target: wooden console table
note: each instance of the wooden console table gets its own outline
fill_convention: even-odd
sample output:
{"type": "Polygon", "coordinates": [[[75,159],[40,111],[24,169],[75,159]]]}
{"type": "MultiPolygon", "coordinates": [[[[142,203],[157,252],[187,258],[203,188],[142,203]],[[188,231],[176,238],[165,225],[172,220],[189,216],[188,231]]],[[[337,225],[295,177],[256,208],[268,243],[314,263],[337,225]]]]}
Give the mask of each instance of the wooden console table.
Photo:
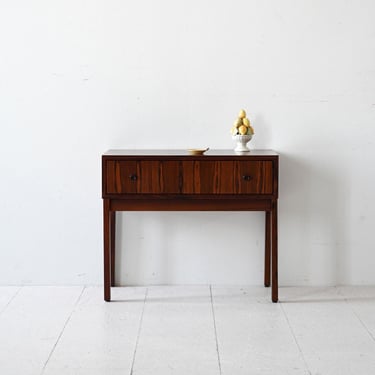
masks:
{"type": "Polygon", "coordinates": [[[115,256],[115,227],[116,211],[265,211],[265,255],[264,284],[267,288],[271,283],[271,268],[272,270],[272,284],[271,293],[273,302],[278,302],[278,257],[277,240],[278,170],[278,154],[268,150],[253,150],[247,154],[239,155],[230,150],[212,150],[201,156],[193,156],[182,150],[111,150],[102,155],[102,194],[104,205],[104,301],[111,301],[111,288],[114,284],[115,256]]]}

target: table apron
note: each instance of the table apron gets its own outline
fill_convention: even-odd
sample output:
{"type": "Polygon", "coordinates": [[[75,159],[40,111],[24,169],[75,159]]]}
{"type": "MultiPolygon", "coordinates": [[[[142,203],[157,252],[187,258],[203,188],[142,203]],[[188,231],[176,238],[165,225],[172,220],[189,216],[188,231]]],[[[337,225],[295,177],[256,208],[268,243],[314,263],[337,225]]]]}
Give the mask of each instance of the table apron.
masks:
{"type": "Polygon", "coordinates": [[[211,199],[183,200],[174,199],[172,200],[139,199],[135,200],[127,199],[109,199],[109,210],[112,211],[271,211],[273,200],[269,199],[258,200],[246,199],[238,199],[234,200],[230,199],[211,199]]]}

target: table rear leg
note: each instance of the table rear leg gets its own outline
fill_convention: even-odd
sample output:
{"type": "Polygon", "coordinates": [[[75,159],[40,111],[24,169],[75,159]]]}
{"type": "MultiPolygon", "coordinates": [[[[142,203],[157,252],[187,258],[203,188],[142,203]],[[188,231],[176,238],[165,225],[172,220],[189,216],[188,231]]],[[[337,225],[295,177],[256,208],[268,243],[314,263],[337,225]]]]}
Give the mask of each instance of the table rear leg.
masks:
{"type": "Polygon", "coordinates": [[[272,205],[272,239],[271,243],[272,251],[271,257],[272,267],[272,287],[271,285],[272,301],[274,302],[278,302],[278,229],[277,206],[277,201],[274,201],[272,205]]]}

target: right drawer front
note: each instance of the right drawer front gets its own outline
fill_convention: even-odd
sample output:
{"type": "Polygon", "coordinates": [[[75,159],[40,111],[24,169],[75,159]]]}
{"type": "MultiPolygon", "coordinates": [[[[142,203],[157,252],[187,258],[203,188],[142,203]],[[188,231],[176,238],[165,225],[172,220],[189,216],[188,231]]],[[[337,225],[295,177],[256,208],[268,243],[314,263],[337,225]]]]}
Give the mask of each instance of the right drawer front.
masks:
{"type": "Polygon", "coordinates": [[[238,194],[273,194],[273,165],[272,161],[251,161],[249,162],[236,162],[236,178],[238,185],[238,194]]]}
{"type": "Polygon", "coordinates": [[[189,194],[241,194],[268,195],[273,194],[273,161],[193,161],[183,163],[183,189],[182,193],[189,194]]]}

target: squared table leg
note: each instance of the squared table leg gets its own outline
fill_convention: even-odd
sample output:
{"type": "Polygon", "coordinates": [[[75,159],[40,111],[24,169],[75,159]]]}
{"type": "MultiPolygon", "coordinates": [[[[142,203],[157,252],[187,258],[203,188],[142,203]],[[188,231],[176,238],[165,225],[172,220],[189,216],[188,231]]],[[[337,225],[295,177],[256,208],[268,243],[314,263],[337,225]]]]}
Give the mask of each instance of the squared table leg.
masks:
{"type": "Polygon", "coordinates": [[[111,260],[110,237],[110,213],[109,209],[110,203],[109,199],[103,199],[103,229],[104,247],[103,251],[104,265],[104,301],[111,301],[111,260]]]}
{"type": "Polygon", "coordinates": [[[277,200],[273,202],[272,207],[272,236],[271,246],[272,248],[271,252],[272,272],[272,287],[271,285],[272,301],[274,302],[278,302],[278,230],[277,207],[277,200]]]}
{"type": "Polygon", "coordinates": [[[265,243],[264,274],[264,283],[265,287],[269,287],[271,285],[270,283],[270,279],[271,257],[271,215],[270,211],[266,211],[265,214],[265,243]]]}
{"type": "Polygon", "coordinates": [[[115,247],[116,227],[116,211],[111,211],[110,214],[110,239],[111,259],[111,286],[115,286],[115,247]]]}

